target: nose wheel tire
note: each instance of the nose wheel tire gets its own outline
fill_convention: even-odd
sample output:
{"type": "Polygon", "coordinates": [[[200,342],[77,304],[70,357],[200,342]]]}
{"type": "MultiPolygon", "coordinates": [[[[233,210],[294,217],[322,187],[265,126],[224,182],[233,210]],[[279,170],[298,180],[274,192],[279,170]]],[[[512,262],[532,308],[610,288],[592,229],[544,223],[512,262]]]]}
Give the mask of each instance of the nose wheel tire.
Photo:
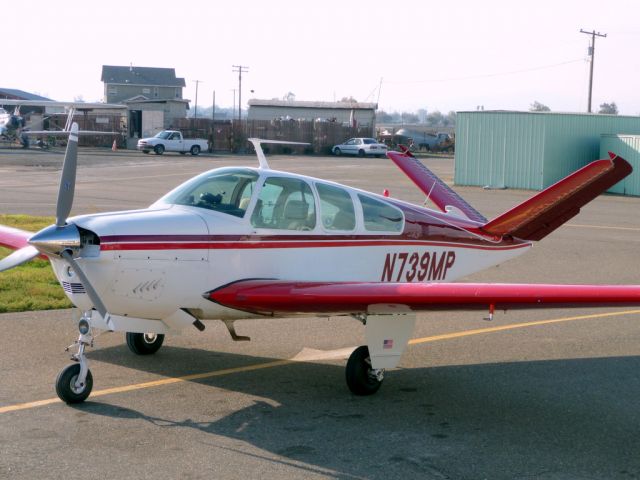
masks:
{"type": "Polygon", "coordinates": [[[383,372],[382,370],[374,370],[371,365],[370,354],[367,346],[360,346],[353,351],[348,360],[346,367],[346,381],[349,389],[353,394],[361,396],[371,395],[377,392],[381,385],[383,372]]]}
{"type": "Polygon", "coordinates": [[[139,333],[127,332],[126,335],[126,341],[129,348],[132,352],[138,355],[148,355],[156,353],[162,345],[164,340],[164,334],[139,333]]]}
{"type": "Polygon", "coordinates": [[[74,363],[64,368],[59,374],[56,380],[56,393],[61,400],[68,404],[74,404],[84,402],[90,394],[92,389],[93,383],[92,375],[90,370],[88,370],[84,384],[81,386],[76,386],[76,381],[80,373],[80,363],[74,363]]]}

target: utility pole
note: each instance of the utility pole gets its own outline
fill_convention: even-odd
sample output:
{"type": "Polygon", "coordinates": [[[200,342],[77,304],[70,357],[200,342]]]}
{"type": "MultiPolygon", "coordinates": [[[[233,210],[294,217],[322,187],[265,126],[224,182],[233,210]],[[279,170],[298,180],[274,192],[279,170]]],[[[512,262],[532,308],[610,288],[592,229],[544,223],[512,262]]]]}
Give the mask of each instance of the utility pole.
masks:
{"type": "Polygon", "coordinates": [[[593,76],[594,64],[595,42],[595,36],[606,38],[608,34],[602,34],[594,30],[590,32],[580,29],[580,33],[591,35],[591,44],[589,48],[590,64],[589,90],[588,95],[588,113],[592,112],[591,104],[592,106],[592,94],[593,76]]]}
{"type": "Polygon", "coordinates": [[[198,95],[198,85],[203,81],[197,80],[193,80],[196,84],[195,104],[194,117],[194,119],[197,119],[197,113],[198,95]]]}
{"type": "Polygon", "coordinates": [[[212,122],[216,121],[215,120],[215,103],[216,93],[214,89],[213,92],[213,99],[212,116],[212,122]]]}
{"type": "Polygon", "coordinates": [[[242,106],[241,99],[242,92],[241,88],[242,78],[242,73],[247,73],[249,67],[240,65],[233,65],[233,72],[238,72],[239,76],[238,77],[239,81],[238,94],[238,117],[239,123],[241,120],[241,110],[242,106]]]}

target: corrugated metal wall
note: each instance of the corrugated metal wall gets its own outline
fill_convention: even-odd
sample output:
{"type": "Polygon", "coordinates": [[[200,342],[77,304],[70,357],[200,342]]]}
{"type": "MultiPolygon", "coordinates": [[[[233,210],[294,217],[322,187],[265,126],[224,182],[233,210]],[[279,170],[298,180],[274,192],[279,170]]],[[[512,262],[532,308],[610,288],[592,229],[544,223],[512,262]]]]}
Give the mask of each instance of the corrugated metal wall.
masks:
{"type": "Polygon", "coordinates": [[[609,152],[613,152],[619,155],[628,161],[633,167],[634,171],[627,177],[607,191],[613,193],[636,196],[640,196],[640,136],[634,135],[604,135],[601,137],[600,150],[600,158],[607,158],[609,152]]]}
{"type": "Polygon", "coordinates": [[[640,117],[586,114],[486,111],[458,112],[456,122],[456,150],[454,182],[459,185],[470,185],[541,190],[598,157],[600,153],[600,134],[615,134],[619,133],[640,134],[640,117]]]}

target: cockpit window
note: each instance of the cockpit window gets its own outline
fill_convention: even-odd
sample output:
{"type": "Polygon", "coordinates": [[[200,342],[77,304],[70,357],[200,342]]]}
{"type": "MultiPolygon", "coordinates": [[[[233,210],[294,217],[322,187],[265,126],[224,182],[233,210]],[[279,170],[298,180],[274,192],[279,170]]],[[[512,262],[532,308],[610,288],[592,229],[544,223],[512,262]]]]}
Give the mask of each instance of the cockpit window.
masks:
{"type": "Polygon", "coordinates": [[[161,200],[165,203],[192,206],[224,213],[242,218],[246,212],[259,175],[251,170],[232,170],[222,169],[209,172],[198,176],[179,187],[161,200]]]}
{"type": "Polygon", "coordinates": [[[362,206],[365,229],[369,231],[398,232],[402,231],[403,225],[403,215],[400,210],[388,204],[373,198],[359,194],[358,197],[362,206]]]}

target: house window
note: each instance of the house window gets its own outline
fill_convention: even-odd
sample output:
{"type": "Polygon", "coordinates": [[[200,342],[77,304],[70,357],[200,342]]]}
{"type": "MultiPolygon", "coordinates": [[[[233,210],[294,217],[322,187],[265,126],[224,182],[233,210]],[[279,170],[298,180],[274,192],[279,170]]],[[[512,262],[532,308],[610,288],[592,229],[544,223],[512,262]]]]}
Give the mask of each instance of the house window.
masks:
{"type": "Polygon", "coordinates": [[[176,87],[175,90],[175,98],[180,99],[181,99],[181,88],[176,87]]]}
{"type": "Polygon", "coordinates": [[[142,93],[145,94],[149,94],[151,93],[151,89],[149,88],[142,88],[142,93]]]}
{"type": "Polygon", "coordinates": [[[117,86],[110,85],[108,88],[108,94],[112,94],[114,95],[118,93],[117,86]]]}
{"type": "Polygon", "coordinates": [[[158,87],[154,87],[153,92],[154,97],[158,98],[157,97],[159,96],[159,89],[158,87]]]}

